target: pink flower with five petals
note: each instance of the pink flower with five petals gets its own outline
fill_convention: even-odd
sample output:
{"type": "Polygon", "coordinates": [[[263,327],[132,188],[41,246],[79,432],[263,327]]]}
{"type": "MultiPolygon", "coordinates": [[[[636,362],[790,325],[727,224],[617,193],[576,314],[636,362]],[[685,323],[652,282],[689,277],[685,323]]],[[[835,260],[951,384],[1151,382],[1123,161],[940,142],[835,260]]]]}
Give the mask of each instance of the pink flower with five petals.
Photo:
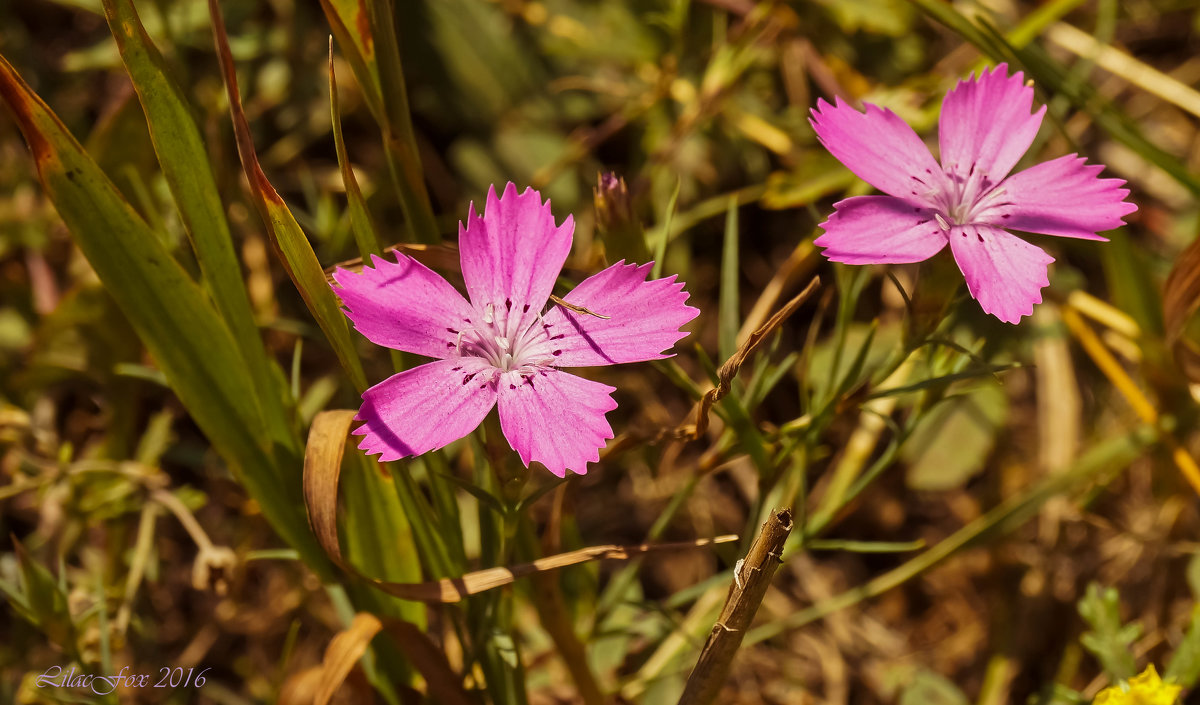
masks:
{"type": "Polygon", "coordinates": [[[490,187],[482,217],[471,204],[466,224],[459,227],[460,260],[469,300],[438,274],[399,252],[395,262],[377,256],[359,273],[340,268],[333,274],[348,317],[363,335],[376,344],[437,359],[397,374],[367,390],[357,419],[366,422],[353,432],[364,437],[358,447],[387,461],[418,455],[442,447],[471,433],[497,405],[502,431],[525,465],[537,460],[561,478],[569,470],[583,474],[613,433],[604,415],[617,406],[609,394],[616,389],[563,371],[562,367],[583,367],[660,359],[685,333],[678,329],[700,313],[685,303],[688,295],[674,277],[647,281],[651,265],[615,264],[578,284],[563,300],[604,316],[593,316],[557,306],[545,310],[554,285],[572,245],[573,217],[556,226],[549,203],[531,188],[520,194],[510,182],[500,198],[490,187]]]}
{"type": "Polygon", "coordinates": [[[1054,259],[1043,250],[1009,233],[1006,229],[1092,240],[1107,240],[1096,233],[1118,227],[1137,206],[1124,200],[1129,193],[1121,179],[1098,179],[1102,165],[1088,165],[1074,153],[1008,175],[1036,138],[1046,107],[1031,114],[1033,93],[1020,72],[1009,77],[1005,63],[960,83],[945,96],[939,120],[940,165],[912,129],[891,111],[867,104],[863,114],[838,99],[836,106],[821,100],[809,119],[823,145],[855,174],[887,195],[854,197],[835,203],[835,211],[821,226],[825,232],[814,241],[830,260],[851,264],[910,263],[932,258],[948,243],[970,291],[985,311],[1010,324],[1031,313],[1048,281],[1047,268],[1054,259]]]}

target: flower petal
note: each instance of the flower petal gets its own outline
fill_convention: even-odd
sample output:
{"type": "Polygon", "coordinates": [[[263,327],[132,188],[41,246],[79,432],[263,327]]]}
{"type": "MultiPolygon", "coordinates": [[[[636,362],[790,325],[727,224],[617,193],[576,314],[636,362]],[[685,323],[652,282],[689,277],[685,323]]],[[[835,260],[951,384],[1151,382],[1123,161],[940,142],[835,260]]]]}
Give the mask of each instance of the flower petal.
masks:
{"type": "Polygon", "coordinates": [[[523,374],[518,371],[507,372],[500,378],[498,409],[502,431],[527,467],[531,461],[538,461],[558,477],[564,477],[568,469],[580,475],[587,472],[587,463],[599,460],[599,449],[614,435],[604,415],[618,406],[609,395],[615,388],[547,367],[534,374],[523,374]]]}
{"type": "Polygon", "coordinates": [[[543,202],[539,193],[531,188],[518,195],[515,185],[509,182],[502,197],[497,198],[494,187],[489,188],[484,215],[478,216],[471,204],[466,224],[459,227],[460,256],[465,283],[472,302],[481,311],[490,305],[496,310],[515,309],[529,316],[537,316],[546,303],[571,247],[574,224],[572,216],[568,216],[562,226],[556,226],[549,201],[543,202]]]}
{"type": "Polygon", "coordinates": [[[661,359],[669,356],[663,353],[688,334],[678,329],[696,317],[700,310],[685,304],[688,294],[683,290],[684,284],[671,277],[646,281],[653,263],[638,266],[621,261],[586,279],[564,297],[565,301],[609,318],[604,319],[556,306],[543,317],[554,355],[553,365],[561,367],[593,366],[661,359]]]}
{"type": "Polygon", "coordinates": [[[376,344],[429,357],[444,358],[453,355],[458,331],[472,312],[471,306],[457,290],[436,273],[410,257],[397,252],[397,262],[377,256],[372,257],[373,268],[365,266],[359,274],[339,267],[334,273],[334,280],[342,288],[334,289],[345,305],[345,312],[360,333],[376,344]]]}
{"type": "Polygon", "coordinates": [[[939,120],[939,138],[941,163],[948,176],[965,179],[978,175],[994,185],[1006,176],[1029,148],[1038,131],[1046,109],[1045,105],[1031,115],[1034,92],[1032,87],[1025,85],[1023,74],[1019,71],[1011,77],[1007,75],[1008,66],[1002,63],[989,72],[983,71],[978,78],[963,80],[945,96],[939,120]]]}
{"type": "Polygon", "coordinates": [[[364,392],[362,406],[356,419],[367,422],[352,433],[364,436],[358,447],[370,455],[378,453],[381,461],[390,461],[435,450],[467,435],[479,425],[496,402],[496,382],[488,373],[494,368],[480,358],[464,357],[427,363],[394,375],[364,392]]]}
{"type": "Polygon", "coordinates": [[[830,260],[850,264],[908,263],[923,261],[943,249],[947,241],[946,231],[941,228],[932,211],[914,206],[903,200],[889,196],[861,196],[843,200],[835,204],[835,211],[820,227],[826,231],[813,242],[824,249],[824,255],[830,260]]]}
{"type": "Polygon", "coordinates": [[[1108,240],[1096,233],[1123,225],[1122,217],[1137,210],[1137,205],[1123,200],[1130,194],[1122,179],[1102,179],[1097,176],[1103,169],[1103,165],[1087,165],[1084,158],[1072,154],[1039,164],[1011,176],[996,189],[997,195],[987,198],[997,203],[985,208],[979,215],[980,220],[996,225],[1030,232],[1093,240],[1108,240]]]}
{"type": "Polygon", "coordinates": [[[1017,323],[1021,317],[1031,314],[1033,305],[1042,301],[1041,289],[1048,285],[1047,268],[1054,259],[1041,249],[1001,229],[984,225],[965,225],[952,228],[949,237],[953,255],[967,283],[970,293],[979,303],[983,310],[1006,322],[1017,323]]]}
{"type": "Polygon", "coordinates": [[[864,105],[866,112],[862,114],[839,98],[835,107],[822,99],[811,113],[810,122],[822,144],[840,161],[858,176],[879,190],[915,204],[928,202],[930,192],[941,188],[943,177],[941,169],[923,142],[909,126],[891,111],[868,104],[864,105]]]}

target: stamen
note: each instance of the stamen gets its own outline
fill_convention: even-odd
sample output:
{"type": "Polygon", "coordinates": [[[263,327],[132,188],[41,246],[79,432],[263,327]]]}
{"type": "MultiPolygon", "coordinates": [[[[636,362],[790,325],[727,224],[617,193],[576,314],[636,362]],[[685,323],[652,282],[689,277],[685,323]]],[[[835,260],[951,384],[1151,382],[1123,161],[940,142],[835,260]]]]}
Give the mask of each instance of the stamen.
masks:
{"type": "Polygon", "coordinates": [[[946,231],[950,230],[950,226],[940,213],[934,213],[934,216],[938,223],[941,228],[946,231]]]}

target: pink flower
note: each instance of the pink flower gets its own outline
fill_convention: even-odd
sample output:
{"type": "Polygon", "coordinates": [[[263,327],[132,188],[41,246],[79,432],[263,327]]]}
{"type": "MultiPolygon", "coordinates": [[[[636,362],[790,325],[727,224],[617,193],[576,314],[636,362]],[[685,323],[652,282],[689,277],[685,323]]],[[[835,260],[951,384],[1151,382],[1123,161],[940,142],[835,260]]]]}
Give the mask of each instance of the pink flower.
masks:
{"type": "Polygon", "coordinates": [[[471,205],[466,224],[459,227],[460,262],[470,301],[436,273],[401,253],[395,262],[378,257],[359,274],[340,268],[333,274],[348,316],[363,335],[376,344],[437,359],[393,376],[366,391],[357,419],[366,422],[353,433],[364,436],[358,448],[388,461],[436,450],[471,433],[497,404],[502,431],[527,467],[535,459],[561,478],[568,469],[582,475],[613,433],[604,415],[615,408],[614,388],[562,371],[562,367],[596,366],[658,359],[687,333],[678,330],[700,312],[684,303],[689,295],[671,278],[646,281],[651,265],[638,266],[619,262],[583,281],[563,300],[608,318],[575,312],[556,305],[545,311],[553,286],[572,246],[573,217],[557,227],[549,205],[532,188],[519,195],[511,182],[499,199],[491,187],[482,218],[471,205]]]}
{"type": "Polygon", "coordinates": [[[1019,72],[1009,78],[1005,63],[960,83],[945,96],[939,121],[940,167],[916,133],[892,112],[869,104],[864,115],[838,99],[836,107],[821,99],[810,120],[822,144],[860,178],[889,195],[854,197],[835,203],[835,211],[821,227],[826,231],[815,242],[830,260],[851,264],[923,262],[948,244],[974,298],[986,312],[1014,324],[1041,301],[1041,289],[1048,284],[1047,267],[1054,259],[1041,249],[1009,233],[1007,229],[1093,240],[1107,240],[1096,233],[1123,225],[1122,217],[1137,208],[1123,199],[1129,194],[1122,180],[1097,178],[1102,168],[1072,154],[1008,175],[1032,143],[1047,108],[1030,114],[1034,94],[1019,72]]]}

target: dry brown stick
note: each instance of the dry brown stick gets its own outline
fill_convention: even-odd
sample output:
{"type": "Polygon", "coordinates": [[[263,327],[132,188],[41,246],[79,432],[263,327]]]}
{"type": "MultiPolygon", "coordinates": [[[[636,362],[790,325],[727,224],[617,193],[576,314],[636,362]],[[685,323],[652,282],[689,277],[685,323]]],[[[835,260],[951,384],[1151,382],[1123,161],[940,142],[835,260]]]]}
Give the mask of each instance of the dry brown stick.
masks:
{"type": "Polygon", "coordinates": [[[677,431],[681,435],[689,435],[694,439],[700,438],[709,426],[709,414],[714,403],[722,398],[730,391],[732,382],[743,364],[763,340],[798,309],[819,287],[820,279],[815,276],[802,291],[777,312],[765,323],[751,334],[732,356],[722,364],[718,371],[718,385],[707,392],[696,405],[696,419],[694,428],[689,429],[682,425],[677,431]]]}
{"type": "Polygon", "coordinates": [[[679,705],[707,705],[715,700],[729,673],[733,659],[778,567],[785,542],[793,526],[792,515],[789,509],[774,511],[764,524],[744,560],[735,570],[733,583],[723,609],[704,646],[682,694],[679,705]]]}

